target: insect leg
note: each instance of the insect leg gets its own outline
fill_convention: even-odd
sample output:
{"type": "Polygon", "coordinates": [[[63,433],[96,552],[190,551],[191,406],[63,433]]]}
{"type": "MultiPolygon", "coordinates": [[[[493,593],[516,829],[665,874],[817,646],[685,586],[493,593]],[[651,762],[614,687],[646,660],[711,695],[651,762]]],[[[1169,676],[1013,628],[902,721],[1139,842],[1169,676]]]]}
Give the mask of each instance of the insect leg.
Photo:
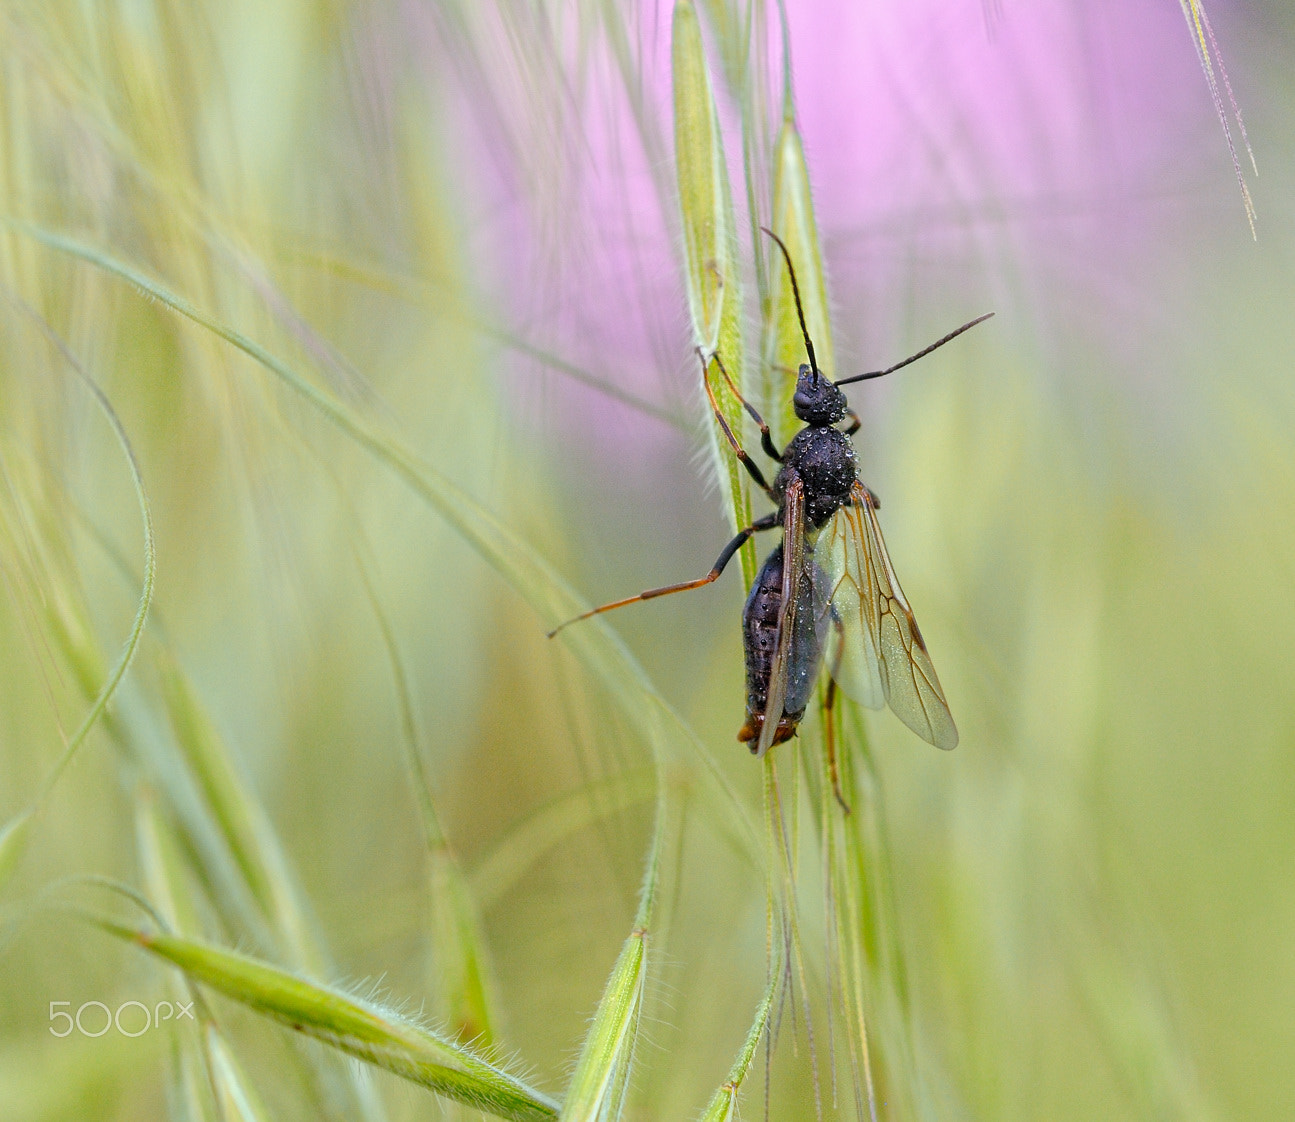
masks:
{"type": "Polygon", "coordinates": [[[844,629],[840,618],[833,609],[831,616],[838,638],[837,650],[830,669],[824,704],[824,733],[828,770],[835,798],[847,815],[852,812],[841,791],[835,744],[836,677],[844,650],[844,629]]]}
{"type": "Polygon", "coordinates": [[[766,479],[749,455],[742,447],[727,420],[719,408],[714,392],[706,375],[706,360],[700,348],[696,351],[702,363],[703,383],[715,417],[736,455],[758,486],[774,501],[774,496],[766,479]]]}
{"type": "Polygon", "coordinates": [[[782,456],[773,443],[769,426],[754,407],[745,399],[736,386],[717,351],[713,356],[731,391],[742,405],[761,431],[761,441],[762,447],[766,454],[776,462],[782,462],[782,456]]]}
{"type": "Polygon", "coordinates": [[[834,796],[846,815],[851,814],[851,808],[845,799],[840,786],[838,767],[835,746],[835,724],[836,684],[835,680],[829,680],[824,703],[824,731],[828,770],[834,796]]]}
{"type": "Polygon", "coordinates": [[[845,435],[850,436],[857,432],[861,426],[861,421],[858,415],[851,409],[846,409],[846,416],[850,418],[851,422],[843,431],[845,435]]]}
{"type": "Polygon", "coordinates": [[[780,526],[779,516],[776,512],[765,516],[743,529],[724,547],[711,570],[704,577],[668,586],[646,590],[640,594],[602,605],[564,622],[548,633],[549,639],[568,625],[629,604],[665,595],[699,588],[717,580],[730,560],[754,533],[780,526]]]}

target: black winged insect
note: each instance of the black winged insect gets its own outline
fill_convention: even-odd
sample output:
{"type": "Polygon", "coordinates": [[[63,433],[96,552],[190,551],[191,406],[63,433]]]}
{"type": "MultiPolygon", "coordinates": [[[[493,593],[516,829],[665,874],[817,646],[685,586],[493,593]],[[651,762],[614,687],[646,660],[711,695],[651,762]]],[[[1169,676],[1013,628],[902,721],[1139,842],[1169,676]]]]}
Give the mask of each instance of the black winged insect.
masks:
{"type": "Polygon", "coordinates": [[[707,358],[700,350],[704,384],[717,421],[740,462],[778,509],[737,532],[705,576],[605,604],[561,624],[550,637],[571,623],[642,600],[701,587],[716,580],[737,551],[757,532],[782,527],[783,540],[766,558],[749,593],[743,614],[747,691],[746,720],[738,735],[757,757],[794,735],[810,700],[820,666],[826,657],[832,684],[858,703],[878,709],[888,704],[902,722],[929,743],[946,750],[957,746],[958,734],[928,651],[888,556],[877,517],[878,498],[858,477],[856,454],[850,439],[861,424],[840,386],[887,375],[928,354],[994,314],[981,315],[892,367],[833,381],[818,368],[789,251],[778,235],[762,227],[778,246],[786,263],[809,363],[799,367],[792,407],[804,426],[779,453],[767,424],[737,389],[717,353],[714,357],[730,388],[760,430],[762,450],[780,466],[771,486],[742,446],[719,408],[706,374],[707,358]]]}

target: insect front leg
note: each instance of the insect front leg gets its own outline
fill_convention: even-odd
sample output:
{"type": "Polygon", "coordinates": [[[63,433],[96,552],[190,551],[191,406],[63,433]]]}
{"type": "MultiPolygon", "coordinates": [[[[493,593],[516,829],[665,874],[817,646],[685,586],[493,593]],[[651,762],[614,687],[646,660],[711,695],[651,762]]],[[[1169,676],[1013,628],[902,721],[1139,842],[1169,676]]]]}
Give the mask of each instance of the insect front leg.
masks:
{"type": "MultiPolygon", "coordinates": [[[[774,462],[782,463],[782,456],[773,443],[770,428],[756,409],[742,395],[728,372],[718,352],[713,356],[731,391],[761,431],[761,447],[774,462]]],[[[705,380],[705,361],[703,357],[703,377],[705,380]]],[[[702,352],[698,349],[699,358],[702,352]]],[[[712,395],[712,406],[715,400],[712,395]]]]}
{"type": "Polygon", "coordinates": [[[702,587],[717,580],[733,556],[755,533],[777,527],[782,523],[777,512],[765,516],[743,529],[724,547],[711,570],[702,577],[672,585],[647,590],[639,594],[602,605],[566,621],[547,633],[550,638],[571,624],[611,610],[644,600],[702,587]]]}
{"type": "Polygon", "coordinates": [[[703,383],[715,417],[735,454],[757,485],[764,491],[771,501],[776,501],[774,494],[763,474],[741,445],[724,415],[720,409],[713,390],[706,375],[706,361],[699,347],[697,354],[702,361],[703,383]]]}

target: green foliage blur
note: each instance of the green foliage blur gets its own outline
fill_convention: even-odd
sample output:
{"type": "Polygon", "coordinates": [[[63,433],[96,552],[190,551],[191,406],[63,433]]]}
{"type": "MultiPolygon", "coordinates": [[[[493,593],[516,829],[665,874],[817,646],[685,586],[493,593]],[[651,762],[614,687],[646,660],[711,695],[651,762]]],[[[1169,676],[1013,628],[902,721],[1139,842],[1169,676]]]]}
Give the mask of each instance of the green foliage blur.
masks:
{"type": "MultiPolygon", "coordinates": [[[[182,930],[415,1012],[560,1099],[612,966],[635,923],[657,792],[667,786],[676,810],[624,1117],[696,1118],[727,1075],[766,988],[767,869],[742,829],[760,829],[762,772],[734,738],[743,710],[739,580],[615,614],[607,622],[708,755],[677,738],[659,773],[642,725],[571,647],[544,634],[578,605],[496,559],[412,489],[394,457],[363,442],[209,324],[239,333],[374,433],[419,457],[468,523],[484,511],[591,603],[704,573],[730,529],[708,465],[669,175],[669,10],[612,5],[0,3],[0,22],[0,823],[0,1111],[3,1119],[485,1117],[353,1063],[213,996],[210,1023],[149,1028],[52,1034],[51,1008],[189,1000],[173,971],[85,924],[68,906],[149,918],[87,875],[130,884],[182,930]],[[82,742],[76,735],[131,637],[147,566],[132,454],[147,498],[157,565],[146,622],[124,678],[82,742]],[[224,1102],[191,1068],[229,1052],[250,1100],[224,1102]],[[194,305],[209,326],[177,313],[165,293],[194,305]],[[105,260],[157,287],[144,293],[105,260]]],[[[900,572],[962,732],[956,753],[935,753],[885,712],[865,715],[896,925],[913,1116],[930,1119],[1279,1118],[1295,1115],[1295,692],[1295,316],[1295,16],[1270,0],[1210,9],[1262,174],[1249,180],[1259,219],[1252,241],[1202,75],[1160,93],[1189,123],[1181,150],[1114,198],[990,196],[955,212],[873,215],[860,227],[819,209],[840,371],[893,361],[990,306],[996,319],[888,384],[851,394],[866,420],[857,443],[900,572]],[[1080,261],[1076,221],[1107,239],[1080,261]]],[[[822,1030],[808,1040],[798,980],[779,1012],[768,1116],[864,1118],[822,1030]]],[[[792,744],[778,750],[803,885],[821,877],[792,744]]],[[[717,90],[732,90],[736,7],[700,4],[717,90]]],[[[823,917],[808,905],[800,923],[812,994],[833,985],[823,917]]],[[[759,142],[726,136],[735,193],[776,129],[759,142]]],[[[741,1109],[764,1110],[763,1044],[741,1109]]]]}

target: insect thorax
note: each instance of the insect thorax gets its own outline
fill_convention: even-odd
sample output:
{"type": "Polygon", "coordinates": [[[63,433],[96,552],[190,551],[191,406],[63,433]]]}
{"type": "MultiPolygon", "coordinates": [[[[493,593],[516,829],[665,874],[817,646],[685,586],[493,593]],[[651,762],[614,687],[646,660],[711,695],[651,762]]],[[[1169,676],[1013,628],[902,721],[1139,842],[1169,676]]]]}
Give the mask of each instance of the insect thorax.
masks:
{"type": "Polygon", "coordinates": [[[851,489],[857,478],[857,460],[854,448],[848,436],[835,428],[809,426],[795,435],[783,453],[783,465],[774,483],[774,491],[781,497],[792,476],[798,476],[804,484],[807,528],[820,529],[839,508],[849,502],[851,489]]]}

